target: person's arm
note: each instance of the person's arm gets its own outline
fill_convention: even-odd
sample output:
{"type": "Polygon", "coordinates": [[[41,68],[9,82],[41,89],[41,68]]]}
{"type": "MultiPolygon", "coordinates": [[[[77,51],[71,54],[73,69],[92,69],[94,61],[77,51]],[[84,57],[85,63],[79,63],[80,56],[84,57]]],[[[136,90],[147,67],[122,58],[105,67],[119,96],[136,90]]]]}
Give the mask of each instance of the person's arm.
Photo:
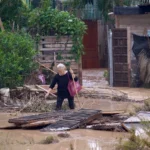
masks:
{"type": "Polygon", "coordinates": [[[72,81],[73,79],[74,77],[74,81],[78,81],[78,79],[75,75],[72,69],[71,69],[67,72],[69,73],[69,77],[72,81]]]}
{"type": "Polygon", "coordinates": [[[47,92],[45,96],[45,98],[47,98],[56,84],[57,82],[57,76],[56,74],[52,81],[51,85],[49,86],[49,90],[47,92]]]}
{"type": "Polygon", "coordinates": [[[49,87],[51,89],[53,89],[55,86],[57,82],[57,76],[56,74],[52,81],[49,87]]]}

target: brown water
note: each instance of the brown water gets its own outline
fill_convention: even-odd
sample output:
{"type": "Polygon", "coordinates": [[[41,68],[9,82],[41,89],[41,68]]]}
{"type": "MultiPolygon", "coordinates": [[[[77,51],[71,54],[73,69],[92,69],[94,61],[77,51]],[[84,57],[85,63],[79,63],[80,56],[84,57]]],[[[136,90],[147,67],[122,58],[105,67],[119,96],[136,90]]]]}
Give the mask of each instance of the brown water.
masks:
{"type": "Polygon", "coordinates": [[[75,130],[68,132],[71,136],[71,137],[66,139],[64,138],[58,138],[57,135],[59,133],[43,133],[37,130],[11,130],[0,131],[0,150],[71,150],[70,145],[72,145],[74,149],[75,150],[115,150],[115,146],[118,142],[120,138],[124,138],[128,135],[126,133],[106,132],[89,130],[85,130],[77,129],[79,130],[75,130]],[[57,138],[59,142],[55,144],[45,145],[39,144],[40,141],[44,139],[48,136],[50,136],[50,135],[57,138]]]}
{"type": "MultiPolygon", "coordinates": [[[[0,130],[0,150],[71,150],[70,145],[72,145],[74,149],[75,150],[115,150],[115,147],[118,142],[120,138],[124,138],[129,135],[126,133],[109,132],[101,131],[97,131],[86,129],[80,129],[74,130],[67,132],[72,136],[69,138],[58,138],[57,133],[53,132],[45,133],[41,132],[38,130],[24,130],[20,129],[18,130],[0,130]],[[50,135],[56,137],[59,141],[60,142],[54,144],[46,145],[39,144],[40,141],[44,139],[50,135]]],[[[98,100],[88,99],[82,100],[84,99],[80,100],[85,103],[83,104],[84,108],[94,109],[97,109],[105,111],[116,111],[121,110],[126,111],[129,109],[131,109],[133,104],[128,102],[117,102],[109,100],[104,100],[96,99],[98,100]]],[[[4,113],[0,113],[0,127],[8,126],[8,119],[16,117],[14,114],[4,113]]],[[[21,114],[24,115],[28,115],[26,114],[21,114]]]]}

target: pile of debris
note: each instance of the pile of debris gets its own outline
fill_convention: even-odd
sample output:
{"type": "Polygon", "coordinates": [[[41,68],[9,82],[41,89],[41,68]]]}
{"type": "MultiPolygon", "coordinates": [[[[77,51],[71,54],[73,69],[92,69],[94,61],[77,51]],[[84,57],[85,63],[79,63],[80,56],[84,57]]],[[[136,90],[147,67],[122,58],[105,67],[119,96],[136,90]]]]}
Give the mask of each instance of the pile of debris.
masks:
{"type": "Polygon", "coordinates": [[[39,114],[37,115],[33,115],[22,117],[11,119],[9,119],[9,123],[13,124],[13,129],[14,127],[19,128],[29,128],[36,129],[37,127],[41,129],[41,131],[62,131],[69,130],[77,128],[85,128],[97,130],[103,130],[112,131],[123,132],[125,131],[121,125],[121,121],[122,122],[127,118],[124,116],[119,114],[119,112],[105,112],[105,113],[99,110],[85,109],[75,110],[77,111],[66,110],[54,111],[46,113],[39,114]]]}
{"type": "Polygon", "coordinates": [[[130,131],[133,129],[135,129],[136,134],[139,135],[143,133],[144,133],[144,126],[143,121],[148,123],[149,126],[150,120],[150,112],[140,112],[136,115],[131,117],[124,115],[119,112],[103,112],[99,110],[87,109],[81,109],[79,110],[72,111],[70,110],[66,110],[54,111],[46,113],[42,113],[37,115],[33,115],[25,116],[17,118],[9,119],[9,123],[13,124],[13,126],[11,126],[3,128],[4,129],[16,128],[35,129],[39,128],[41,132],[59,131],[63,131],[75,129],[79,128],[86,129],[101,130],[110,131],[121,132],[130,131]]]}
{"type": "MultiPolygon", "coordinates": [[[[51,103],[47,104],[47,102],[45,99],[46,88],[47,90],[48,88],[48,86],[41,85],[43,86],[35,85],[25,85],[22,87],[18,87],[15,89],[11,89],[11,90],[7,88],[1,89],[0,90],[0,108],[3,108],[6,112],[22,110],[22,112],[44,112],[51,111],[55,104],[53,103],[56,101],[56,97],[55,97],[51,95],[49,97],[47,100],[51,103]],[[38,88],[41,87],[43,88],[38,88]],[[42,89],[44,88],[45,90],[42,89]]],[[[56,92],[56,90],[53,91],[56,92]]],[[[2,111],[2,109],[0,110],[2,111]]]]}

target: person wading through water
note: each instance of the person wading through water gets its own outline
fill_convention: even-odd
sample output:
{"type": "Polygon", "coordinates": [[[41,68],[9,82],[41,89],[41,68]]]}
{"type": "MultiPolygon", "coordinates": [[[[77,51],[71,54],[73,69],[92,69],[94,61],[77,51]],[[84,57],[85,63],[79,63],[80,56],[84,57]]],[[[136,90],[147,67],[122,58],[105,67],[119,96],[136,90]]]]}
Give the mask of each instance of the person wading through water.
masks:
{"type": "Polygon", "coordinates": [[[66,70],[66,66],[63,64],[58,64],[57,67],[58,74],[55,75],[49,88],[49,91],[48,89],[46,96],[45,94],[46,99],[52,91],[52,90],[56,84],[58,85],[57,90],[57,99],[56,110],[60,110],[62,106],[62,104],[65,98],[69,99],[68,100],[69,105],[70,109],[74,109],[75,108],[74,101],[74,97],[71,96],[68,90],[68,86],[69,80],[73,80],[74,77],[74,79],[75,83],[78,79],[73,72],[73,70],[68,71],[66,70]]]}

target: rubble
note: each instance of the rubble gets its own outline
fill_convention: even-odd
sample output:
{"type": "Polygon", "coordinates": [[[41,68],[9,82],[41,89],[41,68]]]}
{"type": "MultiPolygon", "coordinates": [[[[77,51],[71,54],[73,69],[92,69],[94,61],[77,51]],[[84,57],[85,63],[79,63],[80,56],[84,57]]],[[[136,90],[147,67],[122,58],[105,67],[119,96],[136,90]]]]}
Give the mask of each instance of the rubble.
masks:
{"type": "Polygon", "coordinates": [[[123,126],[125,130],[130,131],[132,131],[134,128],[136,136],[144,136],[146,135],[145,131],[146,133],[146,126],[149,127],[150,125],[150,112],[146,111],[142,111],[138,113],[134,116],[130,117],[123,122],[122,125],[123,126]]]}

